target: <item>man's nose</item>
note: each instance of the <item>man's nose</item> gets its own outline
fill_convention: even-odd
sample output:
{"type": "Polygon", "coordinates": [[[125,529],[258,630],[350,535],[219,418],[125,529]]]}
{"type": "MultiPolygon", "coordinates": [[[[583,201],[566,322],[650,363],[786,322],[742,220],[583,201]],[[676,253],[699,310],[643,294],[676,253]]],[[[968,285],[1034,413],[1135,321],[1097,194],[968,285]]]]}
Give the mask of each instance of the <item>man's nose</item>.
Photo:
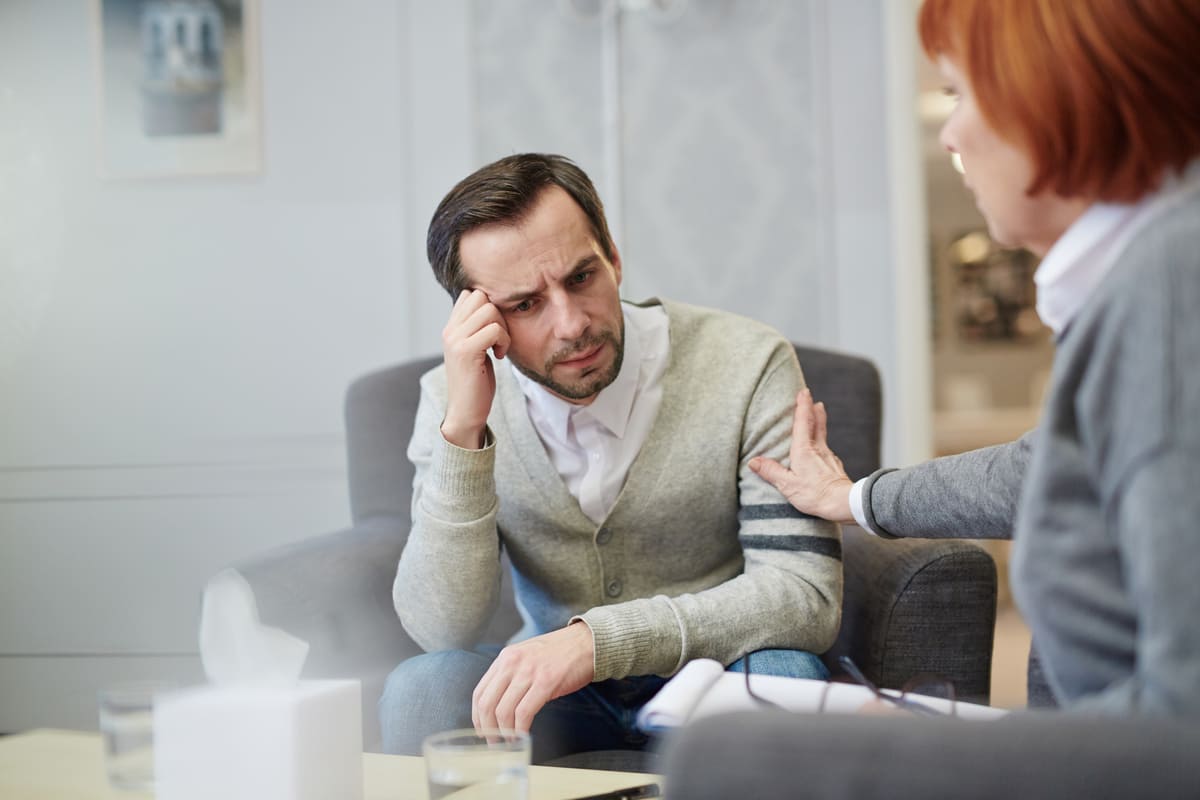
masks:
{"type": "Polygon", "coordinates": [[[561,296],[552,300],[553,323],[554,327],[553,331],[556,338],[566,341],[573,341],[581,337],[587,330],[589,323],[588,316],[575,299],[568,296],[561,296]]]}

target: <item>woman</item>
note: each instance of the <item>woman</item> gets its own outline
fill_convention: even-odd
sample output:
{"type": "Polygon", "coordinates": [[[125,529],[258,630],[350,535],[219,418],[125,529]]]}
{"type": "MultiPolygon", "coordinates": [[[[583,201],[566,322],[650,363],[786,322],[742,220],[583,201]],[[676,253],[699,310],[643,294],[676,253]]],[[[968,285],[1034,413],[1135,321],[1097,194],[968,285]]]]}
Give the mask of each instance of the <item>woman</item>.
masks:
{"type": "Polygon", "coordinates": [[[1200,426],[1200,6],[1191,0],[928,0],[920,10],[920,35],[927,54],[936,61],[958,103],[941,132],[943,146],[961,157],[967,182],[996,242],[1026,248],[1044,258],[1037,272],[1039,314],[1055,333],[1058,353],[1040,427],[1017,442],[872,476],[853,485],[825,443],[825,409],[804,393],[798,399],[789,469],[763,458],[751,464],[801,511],[863,526],[881,535],[914,536],[1008,535],[1015,539],[1011,575],[1014,595],[1034,634],[1051,689],[1059,703],[1070,708],[1169,715],[1200,714],[1200,426]]]}

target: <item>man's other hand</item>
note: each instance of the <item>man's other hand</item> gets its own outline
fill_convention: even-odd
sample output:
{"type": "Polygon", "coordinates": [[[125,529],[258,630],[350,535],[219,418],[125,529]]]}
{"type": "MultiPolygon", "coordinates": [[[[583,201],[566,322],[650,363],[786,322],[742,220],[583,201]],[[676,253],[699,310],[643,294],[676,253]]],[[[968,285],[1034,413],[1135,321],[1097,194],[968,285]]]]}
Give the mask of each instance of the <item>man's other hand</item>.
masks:
{"type": "Polygon", "coordinates": [[[778,462],[766,457],[752,458],[748,465],[758,475],[776,487],[793,506],[802,512],[828,520],[843,523],[855,523],[848,498],[853,483],[847,475],[841,460],[828,448],[826,411],[823,403],[813,403],[811,392],[806,388],[798,394],[794,415],[789,467],[785,467],[778,462]]]}
{"type": "Polygon", "coordinates": [[[444,360],[446,368],[448,397],[446,414],[441,426],[442,435],[450,443],[465,449],[478,449],[483,446],[486,423],[495,394],[495,378],[494,369],[487,351],[492,348],[497,358],[503,358],[511,342],[502,314],[483,291],[467,289],[460,294],[454,305],[442,335],[444,360]]]}
{"type": "Polygon", "coordinates": [[[583,688],[593,681],[594,673],[594,645],[590,629],[585,622],[576,622],[562,629],[535,637],[504,648],[475,688],[472,699],[472,720],[476,729],[501,728],[528,731],[536,714],[550,701],[583,688]]]}

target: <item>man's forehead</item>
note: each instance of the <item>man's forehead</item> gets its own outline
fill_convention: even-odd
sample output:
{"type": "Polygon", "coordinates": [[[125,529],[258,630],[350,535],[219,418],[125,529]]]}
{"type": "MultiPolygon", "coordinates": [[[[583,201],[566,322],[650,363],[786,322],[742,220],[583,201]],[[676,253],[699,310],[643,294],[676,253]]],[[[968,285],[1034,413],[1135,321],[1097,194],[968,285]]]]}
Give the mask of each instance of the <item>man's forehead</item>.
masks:
{"type": "Polygon", "coordinates": [[[472,273],[473,267],[484,268],[497,262],[510,261],[516,257],[521,247],[528,245],[529,238],[519,221],[502,221],[479,226],[463,234],[459,243],[459,258],[465,270],[472,273]]]}
{"type": "Polygon", "coordinates": [[[492,295],[532,294],[544,288],[546,281],[562,280],[577,270],[582,262],[594,259],[602,252],[584,213],[570,196],[558,187],[552,187],[556,193],[544,192],[527,214],[518,219],[485,224],[464,233],[459,244],[459,259],[469,286],[481,289],[492,295]]]}

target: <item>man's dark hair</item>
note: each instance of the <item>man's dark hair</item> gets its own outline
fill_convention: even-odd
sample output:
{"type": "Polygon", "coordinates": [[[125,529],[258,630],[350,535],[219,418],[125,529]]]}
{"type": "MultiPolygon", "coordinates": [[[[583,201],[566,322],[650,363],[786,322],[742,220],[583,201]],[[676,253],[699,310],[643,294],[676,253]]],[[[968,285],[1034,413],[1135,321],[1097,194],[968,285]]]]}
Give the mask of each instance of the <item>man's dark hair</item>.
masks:
{"type": "Polygon", "coordinates": [[[592,232],[606,257],[613,262],[615,250],[604,214],[602,203],[589,177],[568,158],[559,155],[529,153],[508,156],[483,167],[461,181],[443,198],[432,217],[427,236],[427,254],[437,280],[454,298],[467,286],[468,280],[459,257],[459,243],[464,234],[480,226],[501,222],[518,223],[528,212],[542,191],[551,186],[561,187],[573,198],[588,218],[592,232]]]}

